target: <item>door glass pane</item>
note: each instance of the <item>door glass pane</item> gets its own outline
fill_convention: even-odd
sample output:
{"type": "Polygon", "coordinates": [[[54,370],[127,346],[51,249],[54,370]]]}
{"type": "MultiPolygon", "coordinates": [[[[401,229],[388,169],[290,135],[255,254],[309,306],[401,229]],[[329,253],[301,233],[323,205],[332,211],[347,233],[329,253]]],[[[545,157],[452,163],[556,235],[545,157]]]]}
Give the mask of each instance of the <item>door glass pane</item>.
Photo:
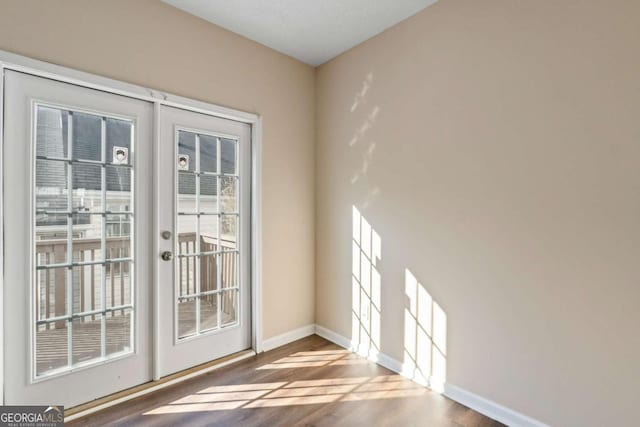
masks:
{"type": "Polygon", "coordinates": [[[180,171],[178,174],[178,198],[177,202],[178,212],[183,213],[192,213],[196,212],[196,176],[188,172],[180,171]]]}
{"type": "Polygon", "coordinates": [[[220,185],[221,189],[220,194],[220,212],[235,213],[238,211],[238,198],[237,185],[238,179],[234,177],[224,176],[220,178],[220,185]]]}
{"type": "Polygon", "coordinates": [[[217,196],[217,185],[218,179],[216,176],[204,175],[200,177],[199,212],[213,213],[218,211],[217,196]]]}
{"type": "Polygon", "coordinates": [[[196,253],[196,241],[198,218],[196,215],[179,215],[177,218],[177,236],[178,248],[177,253],[180,255],[196,253]]]}
{"type": "Polygon", "coordinates": [[[199,135],[200,161],[200,172],[209,172],[213,173],[217,172],[217,138],[212,136],[204,135],[199,135]]]}
{"type": "Polygon", "coordinates": [[[101,138],[102,126],[102,117],[77,112],[73,114],[73,159],[101,161],[102,156],[101,138]]]}
{"type": "Polygon", "coordinates": [[[238,291],[233,290],[231,291],[226,291],[222,292],[221,297],[221,321],[223,326],[227,325],[231,325],[237,323],[238,317],[238,291]]]}
{"type": "Polygon", "coordinates": [[[106,166],[106,179],[107,187],[106,198],[108,211],[113,212],[128,212],[132,210],[132,195],[131,188],[132,190],[131,168],[123,166],[106,166]]]}
{"type": "Polygon", "coordinates": [[[126,309],[124,310],[118,310],[107,314],[106,321],[106,352],[108,355],[120,353],[132,350],[131,341],[132,309],[126,309]]]}
{"type": "Polygon", "coordinates": [[[221,159],[221,172],[224,174],[236,174],[237,172],[236,145],[236,141],[230,139],[222,138],[220,139],[221,159]]]}
{"type": "Polygon", "coordinates": [[[226,252],[219,255],[220,264],[222,287],[225,288],[237,287],[239,286],[237,273],[238,269],[238,254],[235,252],[226,252]]]}
{"type": "Polygon", "coordinates": [[[117,337],[132,335],[133,293],[132,261],[109,262],[114,259],[132,259],[133,201],[133,166],[130,155],[133,150],[133,123],[129,121],[51,107],[36,106],[35,165],[35,258],[37,267],[34,286],[36,343],[34,356],[37,376],[44,375],[54,369],[71,369],[76,365],[102,360],[114,352],[133,351],[131,340],[117,337]],[[121,154],[114,166],[114,153],[106,150],[119,147],[121,154]],[[126,306],[113,312],[108,308],[126,306]],[[120,214],[109,213],[104,210],[128,213],[120,214]]]}
{"type": "Polygon", "coordinates": [[[177,165],[180,170],[192,172],[196,170],[195,160],[196,162],[196,150],[195,146],[196,142],[196,136],[193,132],[178,131],[178,154],[177,165]]]}
{"type": "Polygon", "coordinates": [[[201,215],[200,218],[200,252],[209,252],[218,251],[217,239],[218,227],[218,216],[214,215],[201,215]]]}
{"type": "Polygon", "coordinates": [[[187,298],[189,299],[179,300],[178,305],[178,338],[184,338],[196,334],[196,304],[197,298],[187,298]]]}
{"type": "Polygon", "coordinates": [[[72,322],[72,363],[76,364],[89,361],[101,357],[101,333],[102,324],[101,315],[89,316],[78,318],[74,318],[72,322]]]}
{"type": "Polygon", "coordinates": [[[72,164],[73,192],[73,210],[79,212],[100,212],[103,210],[102,201],[102,185],[101,181],[102,167],[98,165],[77,163],[79,164],[72,164]]]}
{"type": "Polygon", "coordinates": [[[181,257],[177,258],[177,278],[178,296],[180,297],[194,294],[196,293],[195,272],[195,264],[199,259],[196,257],[191,256],[187,257],[181,257]]]}
{"type": "Polygon", "coordinates": [[[68,112],[60,109],[38,105],[37,110],[36,151],[36,156],[43,156],[53,158],[67,158],[68,120],[68,112]]]}
{"type": "Polygon", "coordinates": [[[36,271],[36,305],[35,309],[36,319],[35,347],[36,370],[37,374],[68,366],[67,355],[68,350],[67,327],[67,320],[54,321],[54,319],[62,317],[67,313],[67,286],[68,268],[54,268],[52,269],[42,269],[36,271]]]}
{"type": "Polygon", "coordinates": [[[68,215],[64,215],[36,214],[35,218],[36,224],[35,230],[36,262],[36,266],[66,263],[67,258],[68,215]]]}
{"type": "Polygon", "coordinates": [[[132,239],[132,227],[133,217],[129,214],[108,214],[106,217],[106,245],[107,259],[124,258],[130,258],[132,255],[131,247],[132,239]]]}
{"type": "Polygon", "coordinates": [[[67,163],[61,161],[43,160],[36,160],[36,186],[35,190],[36,210],[57,211],[68,211],[68,174],[67,176],[68,167],[67,163]]]}
{"type": "Polygon", "coordinates": [[[72,217],[73,223],[72,227],[73,233],[73,257],[74,262],[78,262],[99,261],[104,259],[103,257],[101,239],[103,231],[102,220],[102,215],[91,215],[87,213],[75,214],[72,217]]]}
{"type": "Polygon", "coordinates": [[[221,227],[221,248],[224,250],[232,250],[237,248],[237,215],[222,215],[220,227],[221,227]]]}
{"type": "Polygon", "coordinates": [[[66,293],[68,268],[51,268],[49,269],[41,269],[36,271],[36,305],[35,309],[37,321],[43,321],[66,315],[67,310],[66,306],[67,304],[66,293]]]}
{"type": "Polygon", "coordinates": [[[131,262],[114,262],[106,264],[106,297],[107,307],[118,307],[131,304],[131,262]]]}
{"type": "Polygon", "coordinates": [[[99,310],[102,308],[102,284],[103,266],[99,264],[88,264],[79,266],[73,267],[72,271],[73,277],[73,313],[77,314],[99,310]]]}
{"type": "Polygon", "coordinates": [[[56,369],[68,367],[68,333],[66,321],[58,322],[36,325],[35,337],[36,347],[35,363],[36,365],[36,375],[39,376],[56,369]]]}
{"type": "Polygon", "coordinates": [[[176,168],[177,180],[176,202],[177,244],[176,273],[178,326],[177,331],[178,339],[221,328],[220,319],[224,317],[223,326],[237,323],[237,290],[220,293],[221,285],[229,289],[238,287],[238,256],[237,252],[239,179],[237,172],[237,140],[183,131],[178,131],[176,168]],[[178,215],[178,213],[191,213],[191,215],[178,215]]]}
{"type": "Polygon", "coordinates": [[[203,332],[210,330],[216,329],[218,325],[218,316],[217,303],[218,295],[214,294],[200,297],[200,331],[203,332]]]}
{"type": "Polygon", "coordinates": [[[200,257],[200,275],[201,279],[200,290],[201,292],[214,291],[218,289],[217,282],[218,284],[218,270],[216,260],[217,255],[209,255],[200,257]]]}
{"type": "Polygon", "coordinates": [[[106,154],[108,163],[127,164],[133,164],[131,160],[132,150],[131,143],[132,123],[128,121],[110,118],[106,118],[106,154]],[[114,150],[119,148],[124,148],[125,157],[119,158],[114,156],[114,150]]]}

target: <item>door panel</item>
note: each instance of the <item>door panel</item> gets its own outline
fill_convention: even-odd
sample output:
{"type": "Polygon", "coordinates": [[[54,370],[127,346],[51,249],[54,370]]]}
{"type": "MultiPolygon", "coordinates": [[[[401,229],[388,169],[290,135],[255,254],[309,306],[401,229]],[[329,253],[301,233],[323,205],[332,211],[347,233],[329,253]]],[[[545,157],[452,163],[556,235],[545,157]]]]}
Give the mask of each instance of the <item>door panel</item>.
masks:
{"type": "Polygon", "coordinates": [[[153,158],[151,136],[153,107],[149,103],[7,70],[5,76],[4,187],[5,250],[5,404],[62,404],[72,406],[151,380],[150,324],[151,256],[148,249],[151,238],[151,162],[153,158]]]}
{"type": "Polygon", "coordinates": [[[159,224],[162,230],[170,231],[172,239],[160,241],[160,250],[174,253],[174,260],[162,262],[159,267],[159,348],[159,369],[162,376],[239,351],[250,348],[250,208],[250,125],[169,107],[161,107],[160,164],[159,224]]]}

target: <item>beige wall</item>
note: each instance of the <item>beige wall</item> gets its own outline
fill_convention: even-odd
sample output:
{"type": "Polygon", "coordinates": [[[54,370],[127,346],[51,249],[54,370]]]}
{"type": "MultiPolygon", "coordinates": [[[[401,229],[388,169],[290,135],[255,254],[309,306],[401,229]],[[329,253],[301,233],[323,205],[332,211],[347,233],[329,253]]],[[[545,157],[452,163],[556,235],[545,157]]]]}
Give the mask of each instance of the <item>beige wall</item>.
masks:
{"type": "Polygon", "coordinates": [[[381,257],[376,266],[381,278],[381,350],[402,362],[404,349],[405,269],[409,269],[447,313],[447,381],[547,423],[566,426],[634,425],[638,420],[638,383],[640,379],[640,83],[640,1],[552,0],[528,1],[498,0],[442,0],[426,10],[318,68],[317,91],[317,323],[351,337],[351,266],[352,204],[358,208],[381,237],[381,257]]]}
{"type": "Polygon", "coordinates": [[[274,51],[155,0],[117,0],[101,1],[65,0],[47,1],[1,0],[0,5],[0,49],[128,82],[162,90],[184,96],[261,114],[263,118],[263,261],[264,338],[268,338],[314,322],[314,159],[314,69],[274,51]]]}
{"type": "Polygon", "coordinates": [[[640,351],[640,271],[637,266],[640,249],[640,144],[639,27],[640,3],[626,0],[582,1],[444,0],[319,68],[315,76],[312,68],[156,1],[36,1],[0,0],[0,49],[193,98],[264,115],[264,336],[270,337],[314,322],[314,221],[316,217],[316,322],[350,338],[352,326],[352,207],[356,206],[381,237],[381,256],[375,267],[381,278],[381,351],[403,361],[405,345],[405,269],[410,270],[447,314],[447,378],[448,382],[553,425],[630,425],[636,414],[640,351]],[[317,139],[314,164],[314,128],[317,139]]]}

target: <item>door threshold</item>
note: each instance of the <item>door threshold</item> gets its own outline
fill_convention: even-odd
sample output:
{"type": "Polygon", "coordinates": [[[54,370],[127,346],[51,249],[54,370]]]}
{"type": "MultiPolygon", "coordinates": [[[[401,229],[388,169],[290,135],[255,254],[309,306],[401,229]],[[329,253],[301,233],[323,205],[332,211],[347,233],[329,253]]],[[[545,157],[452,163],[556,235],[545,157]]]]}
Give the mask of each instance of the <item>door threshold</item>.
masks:
{"type": "Polygon", "coordinates": [[[111,407],[123,402],[157,391],[175,384],[223,367],[236,362],[256,355],[255,350],[249,349],[226,356],[161,378],[155,381],[151,381],[92,401],[65,410],[65,423],[111,407]]]}

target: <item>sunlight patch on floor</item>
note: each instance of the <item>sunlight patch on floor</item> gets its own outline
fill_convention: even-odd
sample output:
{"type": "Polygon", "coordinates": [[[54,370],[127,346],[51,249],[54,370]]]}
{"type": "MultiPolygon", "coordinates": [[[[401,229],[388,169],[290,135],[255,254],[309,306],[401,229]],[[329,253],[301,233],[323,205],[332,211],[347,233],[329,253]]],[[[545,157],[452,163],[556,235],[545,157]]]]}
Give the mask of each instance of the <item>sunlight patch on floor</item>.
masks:
{"type": "MultiPolygon", "coordinates": [[[[407,398],[421,396],[429,392],[425,388],[398,375],[384,375],[372,377],[351,377],[250,384],[225,385],[208,387],[190,395],[182,397],[167,404],[148,411],[143,415],[152,415],[231,410],[302,405],[324,404],[336,402],[350,402],[379,399],[407,398]]],[[[313,355],[304,353],[304,357],[313,355]]]]}

